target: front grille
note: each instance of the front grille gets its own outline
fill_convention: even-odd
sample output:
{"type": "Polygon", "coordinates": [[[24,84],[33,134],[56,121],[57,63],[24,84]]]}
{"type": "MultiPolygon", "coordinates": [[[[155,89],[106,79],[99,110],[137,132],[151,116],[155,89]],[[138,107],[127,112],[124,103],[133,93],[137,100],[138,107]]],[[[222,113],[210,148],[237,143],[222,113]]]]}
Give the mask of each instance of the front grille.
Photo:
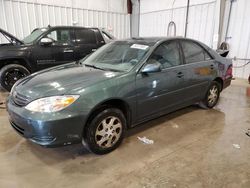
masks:
{"type": "Polygon", "coordinates": [[[19,106],[24,106],[28,104],[29,103],[29,99],[25,96],[20,94],[15,91],[14,91],[12,95],[12,99],[15,104],[19,106]]]}
{"type": "Polygon", "coordinates": [[[22,135],[24,135],[24,132],[25,130],[19,126],[14,123],[15,122],[10,121],[10,123],[15,130],[22,135]]]}

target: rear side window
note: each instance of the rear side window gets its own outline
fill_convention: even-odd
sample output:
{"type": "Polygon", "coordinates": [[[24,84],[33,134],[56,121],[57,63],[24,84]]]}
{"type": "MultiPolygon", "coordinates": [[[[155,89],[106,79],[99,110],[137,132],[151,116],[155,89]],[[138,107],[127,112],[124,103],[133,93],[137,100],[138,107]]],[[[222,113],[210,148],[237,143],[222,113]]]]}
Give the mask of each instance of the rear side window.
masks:
{"type": "Polygon", "coordinates": [[[195,43],[187,41],[182,41],[182,46],[185,58],[186,63],[192,63],[206,61],[211,60],[211,58],[210,56],[202,47],[195,43]]]}
{"type": "Polygon", "coordinates": [[[94,31],[90,29],[79,29],[75,30],[76,39],[77,43],[82,44],[89,44],[96,43],[96,39],[94,31]]]}

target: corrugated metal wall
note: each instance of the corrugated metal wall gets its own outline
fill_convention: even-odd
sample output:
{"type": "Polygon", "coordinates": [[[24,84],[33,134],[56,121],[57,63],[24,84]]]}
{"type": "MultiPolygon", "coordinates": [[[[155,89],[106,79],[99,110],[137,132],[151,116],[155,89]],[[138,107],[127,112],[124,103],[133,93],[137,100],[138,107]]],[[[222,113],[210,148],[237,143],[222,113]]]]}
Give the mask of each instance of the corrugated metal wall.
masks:
{"type": "MultiPolygon", "coordinates": [[[[126,38],[130,36],[130,16],[124,11],[124,7],[120,7],[119,12],[115,12],[116,8],[114,6],[111,11],[107,9],[103,10],[99,7],[97,11],[90,8],[76,8],[78,5],[72,6],[69,0],[63,5],[62,1],[57,5],[49,4],[44,1],[38,0],[0,0],[0,27],[6,30],[21,39],[28,35],[35,27],[43,27],[49,25],[68,25],[91,26],[110,28],[112,33],[118,38],[126,38]]],[[[140,15],[140,36],[166,36],[168,23],[172,20],[177,24],[177,36],[183,36],[185,28],[186,5],[186,1],[182,0],[176,0],[175,5],[172,10],[172,1],[168,1],[154,0],[158,3],[150,0],[141,0],[141,7],[145,6],[140,15]],[[161,5],[166,5],[165,7],[161,5]]],[[[229,24],[227,41],[230,45],[230,57],[245,58],[250,58],[250,27],[249,20],[250,0],[238,0],[233,3],[231,19],[229,24]]],[[[202,41],[211,47],[213,46],[214,39],[217,34],[215,23],[218,19],[216,9],[216,2],[220,0],[192,0],[190,8],[187,36],[202,41]]],[[[250,72],[250,65],[242,67],[247,61],[239,60],[234,62],[234,77],[247,78],[250,72]]],[[[92,6],[94,2],[85,0],[83,2],[79,0],[80,4],[88,4],[92,6]]],[[[230,5],[230,0],[226,0],[226,11],[227,13],[230,5]]],[[[227,23],[227,16],[225,16],[224,24],[227,23]]],[[[0,35],[0,42],[4,40],[0,35]]],[[[223,30],[225,36],[225,26],[223,30]]],[[[124,0],[123,6],[126,4],[124,0]]],[[[103,2],[100,0],[98,2],[103,2]]]]}
{"type": "MultiPolygon", "coordinates": [[[[94,10],[79,8],[73,8],[69,6],[62,6],[50,5],[33,2],[26,2],[11,0],[0,0],[0,27],[16,36],[21,39],[28,35],[34,29],[38,27],[42,27],[46,26],[50,24],[51,26],[58,25],[68,25],[89,26],[109,28],[111,33],[118,38],[126,38],[130,36],[130,15],[123,12],[114,12],[106,11],[94,10]]],[[[0,42],[5,39],[0,38],[0,42]]]]}
{"type": "MultiPolygon", "coordinates": [[[[227,39],[226,41],[229,43],[230,52],[229,57],[233,58],[234,57],[236,56],[237,58],[246,59],[250,59],[250,20],[249,16],[250,6],[250,1],[248,0],[238,0],[233,2],[232,6],[232,10],[229,25],[227,39]]],[[[248,78],[248,77],[250,73],[250,64],[243,66],[245,64],[250,61],[242,60],[236,60],[238,61],[234,61],[234,68],[233,72],[235,77],[244,78],[248,78]]],[[[226,8],[226,12],[229,12],[230,5],[230,1],[227,1],[226,8]]],[[[226,15],[224,22],[225,24],[223,25],[226,25],[228,17],[226,15]]],[[[225,37],[226,26],[225,26],[224,29],[224,35],[225,37]]]]}
{"type": "MultiPolygon", "coordinates": [[[[176,36],[184,36],[185,31],[186,11],[186,3],[182,6],[171,9],[171,8],[149,12],[142,12],[140,18],[140,36],[167,36],[167,28],[170,21],[174,21],[176,24],[176,36]]],[[[189,20],[188,24],[187,37],[196,39],[202,41],[211,47],[213,44],[214,27],[215,19],[215,9],[216,1],[210,1],[210,2],[192,5],[190,6],[189,13],[189,20]]]]}

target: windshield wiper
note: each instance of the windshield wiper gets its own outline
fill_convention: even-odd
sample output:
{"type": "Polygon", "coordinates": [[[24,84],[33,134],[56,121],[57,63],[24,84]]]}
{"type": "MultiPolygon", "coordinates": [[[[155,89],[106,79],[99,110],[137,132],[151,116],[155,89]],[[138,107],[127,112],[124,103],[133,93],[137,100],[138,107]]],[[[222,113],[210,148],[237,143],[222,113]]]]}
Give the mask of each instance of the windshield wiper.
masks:
{"type": "Polygon", "coordinates": [[[101,70],[106,71],[119,72],[123,72],[123,71],[115,69],[108,68],[104,68],[98,67],[94,65],[88,64],[83,64],[87,67],[91,67],[92,68],[101,70]]]}
{"type": "Polygon", "coordinates": [[[105,72],[106,69],[98,67],[94,65],[88,64],[83,64],[87,67],[90,67],[95,69],[104,70],[105,72]]]}

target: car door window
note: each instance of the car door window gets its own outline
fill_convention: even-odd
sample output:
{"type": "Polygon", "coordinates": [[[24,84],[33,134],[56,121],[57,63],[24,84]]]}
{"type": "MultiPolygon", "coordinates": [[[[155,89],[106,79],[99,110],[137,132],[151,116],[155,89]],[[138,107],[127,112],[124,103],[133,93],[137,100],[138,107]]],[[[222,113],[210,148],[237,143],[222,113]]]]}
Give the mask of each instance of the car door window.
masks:
{"type": "Polygon", "coordinates": [[[93,43],[95,44],[96,43],[96,39],[94,31],[90,29],[78,29],[75,31],[76,39],[77,43],[82,44],[93,44],[93,43]]]}
{"type": "Polygon", "coordinates": [[[200,62],[204,61],[211,60],[211,58],[209,54],[200,46],[197,44],[193,42],[186,41],[182,41],[182,46],[185,58],[185,60],[187,64],[191,63],[200,62]]]}
{"type": "Polygon", "coordinates": [[[71,43],[71,39],[70,30],[64,29],[60,30],[62,29],[58,30],[55,30],[51,32],[47,35],[47,37],[53,39],[55,44],[58,45],[67,45],[71,43]]]}
{"type": "Polygon", "coordinates": [[[149,62],[157,62],[161,64],[163,69],[166,68],[173,67],[181,64],[181,62],[179,50],[179,46],[177,42],[175,41],[172,42],[164,43],[157,47],[150,57],[149,62]]]}

